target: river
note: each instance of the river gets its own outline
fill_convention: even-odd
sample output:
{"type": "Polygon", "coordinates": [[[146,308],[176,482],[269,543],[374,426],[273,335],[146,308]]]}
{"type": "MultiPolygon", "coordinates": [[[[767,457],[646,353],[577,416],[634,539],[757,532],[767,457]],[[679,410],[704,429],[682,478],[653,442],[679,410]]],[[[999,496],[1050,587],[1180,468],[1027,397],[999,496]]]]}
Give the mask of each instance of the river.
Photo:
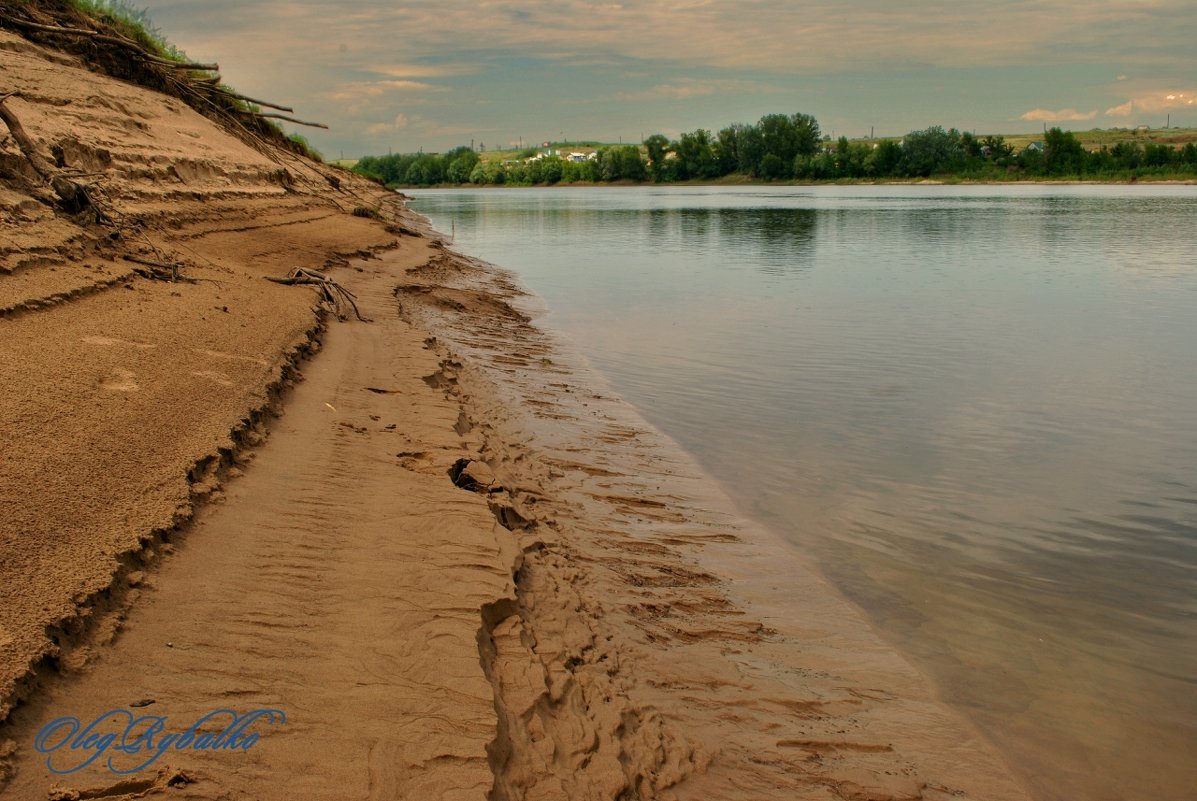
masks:
{"type": "Polygon", "coordinates": [[[414,192],[412,207],[455,238],[455,248],[515,271],[551,310],[541,323],[564,333],[642,415],[693,453],[744,510],[805,551],[891,642],[933,679],[941,696],[983,727],[1041,799],[1182,801],[1197,787],[1197,241],[1197,186],[1020,186],[688,187],[425,190],[414,192]]]}

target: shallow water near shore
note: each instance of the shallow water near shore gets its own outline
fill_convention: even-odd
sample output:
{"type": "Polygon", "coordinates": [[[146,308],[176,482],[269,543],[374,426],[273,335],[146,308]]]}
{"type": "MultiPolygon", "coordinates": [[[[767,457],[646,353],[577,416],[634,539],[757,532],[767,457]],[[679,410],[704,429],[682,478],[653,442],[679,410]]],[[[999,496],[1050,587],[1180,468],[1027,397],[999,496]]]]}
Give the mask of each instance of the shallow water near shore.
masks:
{"type": "Polygon", "coordinates": [[[985,729],[1042,799],[1182,799],[1197,783],[1197,395],[1197,267],[1193,261],[1197,190],[1191,187],[879,187],[677,188],[420,191],[412,204],[463,251],[516,271],[552,310],[544,322],[566,333],[621,394],[721,480],[744,510],[811,554],[842,591],[867,611],[881,632],[933,677],[942,695],[985,729]]]}

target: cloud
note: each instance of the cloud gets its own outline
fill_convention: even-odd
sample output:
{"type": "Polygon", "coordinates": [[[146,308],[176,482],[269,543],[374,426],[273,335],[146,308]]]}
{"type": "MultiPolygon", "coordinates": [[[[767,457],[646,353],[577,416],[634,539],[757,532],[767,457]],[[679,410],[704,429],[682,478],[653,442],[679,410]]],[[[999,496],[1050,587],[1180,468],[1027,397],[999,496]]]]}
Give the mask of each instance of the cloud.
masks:
{"type": "Polygon", "coordinates": [[[198,5],[189,0],[151,0],[151,10],[157,22],[174,15],[196,29],[206,52],[234,36],[265,63],[295,63],[339,54],[383,63],[400,45],[413,66],[432,64],[443,54],[502,51],[573,63],[589,59],[648,58],[680,64],[789,72],[796,69],[845,70],[870,65],[918,64],[965,66],[1114,60],[1129,64],[1131,55],[1159,63],[1175,63],[1175,53],[1191,50],[1192,0],[1009,0],[1004,3],[957,3],[946,6],[938,0],[856,0],[850,4],[837,0],[623,0],[617,4],[587,0],[449,0],[397,3],[392,0],[331,0],[321,3],[281,3],[277,0],[214,0],[198,5]]]}
{"type": "Polygon", "coordinates": [[[434,84],[410,80],[390,79],[392,80],[377,81],[374,85],[381,91],[392,91],[396,90],[407,91],[432,91],[445,90],[446,87],[434,84]]]}
{"type": "Polygon", "coordinates": [[[386,123],[377,123],[369,125],[366,129],[367,134],[374,135],[397,132],[408,127],[411,121],[406,114],[401,113],[396,116],[392,122],[386,123]]]}
{"type": "Polygon", "coordinates": [[[1158,113],[1184,109],[1197,110],[1197,90],[1179,91],[1159,90],[1140,94],[1121,104],[1110,108],[1105,111],[1106,116],[1129,116],[1135,113],[1158,113]]]}
{"type": "Polygon", "coordinates": [[[366,135],[373,137],[390,136],[401,131],[418,135],[435,137],[480,134],[490,133],[492,129],[474,125],[465,126],[439,123],[420,115],[411,115],[399,112],[392,121],[369,124],[364,129],[366,135]]]}
{"type": "Polygon", "coordinates": [[[1054,110],[1036,108],[1021,115],[1019,119],[1031,121],[1053,122],[1085,121],[1094,119],[1097,115],[1097,111],[1081,112],[1073,108],[1054,110]]]}
{"type": "Polygon", "coordinates": [[[367,66],[366,70],[385,76],[398,79],[431,78],[441,78],[473,74],[481,68],[474,64],[459,63],[429,64],[399,63],[375,63],[367,66]]]}
{"type": "Polygon", "coordinates": [[[382,81],[359,82],[344,84],[329,92],[322,93],[323,97],[340,102],[351,102],[365,98],[378,97],[391,92],[415,92],[446,91],[449,87],[415,81],[405,80],[380,80],[382,81]]]}
{"type": "Polygon", "coordinates": [[[757,82],[740,80],[710,79],[706,80],[682,78],[671,83],[659,84],[647,89],[615,93],[614,99],[622,101],[667,100],[682,100],[719,94],[742,93],[773,93],[782,91],[777,87],[757,82]]]}

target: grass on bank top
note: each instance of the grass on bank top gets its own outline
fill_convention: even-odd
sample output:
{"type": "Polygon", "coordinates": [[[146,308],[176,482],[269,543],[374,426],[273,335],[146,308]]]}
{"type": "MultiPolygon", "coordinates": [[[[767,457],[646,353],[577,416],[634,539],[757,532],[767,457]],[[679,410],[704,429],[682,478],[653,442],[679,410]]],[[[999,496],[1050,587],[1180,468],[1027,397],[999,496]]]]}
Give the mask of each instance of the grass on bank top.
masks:
{"type": "Polygon", "coordinates": [[[108,24],[117,29],[120,33],[142,45],[151,53],[181,63],[191,63],[191,59],[168,40],[163,32],[152,23],[147,8],[137,8],[123,0],[70,0],[70,4],[84,14],[108,24]]]}

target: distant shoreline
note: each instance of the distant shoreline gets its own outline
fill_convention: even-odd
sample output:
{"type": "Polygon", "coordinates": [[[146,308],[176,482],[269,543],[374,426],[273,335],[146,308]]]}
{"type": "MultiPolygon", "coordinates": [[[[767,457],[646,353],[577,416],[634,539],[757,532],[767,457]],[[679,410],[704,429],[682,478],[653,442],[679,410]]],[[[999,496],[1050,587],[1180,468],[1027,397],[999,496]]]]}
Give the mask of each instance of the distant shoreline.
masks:
{"type": "Polygon", "coordinates": [[[567,188],[682,187],[788,186],[801,187],[842,186],[919,186],[946,186],[965,185],[976,186],[1055,185],[1131,186],[1144,185],[1159,186],[1164,185],[1197,186],[1197,178],[1165,179],[1103,180],[1068,179],[980,180],[947,177],[898,180],[873,180],[851,179],[831,181],[766,181],[747,178],[732,180],[702,180],[666,182],[617,181],[613,182],[559,182],[551,184],[471,184],[397,185],[389,188],[398,191],[440,189],[542,189],[567,188]]]}

